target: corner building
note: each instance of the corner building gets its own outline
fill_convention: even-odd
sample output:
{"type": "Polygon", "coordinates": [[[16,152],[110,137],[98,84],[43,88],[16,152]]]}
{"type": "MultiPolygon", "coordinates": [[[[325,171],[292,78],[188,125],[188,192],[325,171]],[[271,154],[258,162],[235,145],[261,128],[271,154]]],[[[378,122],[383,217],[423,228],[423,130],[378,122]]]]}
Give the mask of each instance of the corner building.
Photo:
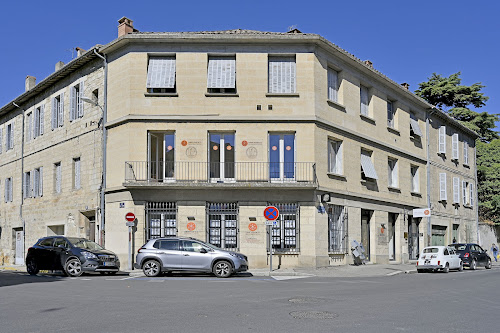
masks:
{"type": "MultiPolygon", "coordinates": [[[[376,263],[403,262],[414,259],[418,249],[431,243],[432,223],[454,230],[452,224],[478,226],[472,215],[476,208],[446,212],[447,220],[413,217],[413,209],[429,207],[437,184],[427,180],[439,173],[430,161],[429,148],[431,138],[440,135],[430,121],[431,114],[471,142],[468,181],[473,184],[472,170],[475,165],[473,142],[475,134],[376,70],[369,61],[363,62],[316,34],[306,34],[296,30],[284,33],[237,30],[204,32],[154,33],[138,32],[127,17],[120,21],[119,38],[96,50],[106,58],[106,113],[105,234],[105,246],[119,255],[123,265],[127,265],[128,232],[123,216],[132,211],[138,220],[132,237],[135,251],[148,239],[165,236],[191,236],[229,250],[241,251],[249,257],[250,267],[266,267],[270,247],[274,248],[273,265],[283,267],[343,265],[352,262],[351,241],[363,243],[369,261],[376,263]],[[280,211],[278,222],[272,229],[272,241],[269,245],[263,209],[274,204],[280,211]]],[[[443,166],[456,172],[452,164],[443,166]]]]}

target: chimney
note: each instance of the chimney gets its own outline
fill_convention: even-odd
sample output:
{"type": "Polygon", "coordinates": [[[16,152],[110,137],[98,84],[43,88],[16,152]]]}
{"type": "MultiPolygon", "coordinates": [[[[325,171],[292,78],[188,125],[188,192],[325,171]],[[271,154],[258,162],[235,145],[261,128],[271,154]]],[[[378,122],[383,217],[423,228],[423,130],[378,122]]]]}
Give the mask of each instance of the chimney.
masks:
{"type": "Polygon", "coordinates": [[[408,83],[404,82],[405,83],[401,83],[401,86],[405,88],[407,90],[409,90],[409,86],[410,86],[408,83]]]}
{"type": "Polygon", "coordinates": [[[56,63],[55,67],[55,71],[58,71],[59,70],[65,65],[64,62],[60,61],[56,63]]]}
{"type": "Polygon", "coordinates": [[[35,87],[36,83],[36,78],[33,76],[28,75],[26,78],[25,83],[25,91],[28,91],[35,87]]]}
{"type": "Polygon", "coordinates": [[[126,17],[122,17],[122,18],[118,20],[119,25],[118,28],[118,37],[120,37],[133,32],[136,31],[137,31],[133,26],[133,21],[126,17]]]}
{"type": "Polygon", "coordinates": [[[87,51],[79,47],[74,48],[76,49],[77,53],[77,57],[79,57],[85,52],[87,51]]]}
{"type": "Polygon", "coordinates": [[[372,68],[373,68],[373,63],[369,60],[365,60],[364,63],[368,66],[372,68]]]}

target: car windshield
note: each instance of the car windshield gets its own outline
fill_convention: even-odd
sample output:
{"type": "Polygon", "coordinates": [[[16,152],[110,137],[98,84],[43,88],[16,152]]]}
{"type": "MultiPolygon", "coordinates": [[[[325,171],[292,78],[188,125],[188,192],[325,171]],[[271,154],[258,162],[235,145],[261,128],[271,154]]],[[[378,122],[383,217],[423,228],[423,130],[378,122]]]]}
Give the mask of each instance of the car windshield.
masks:
{"type": "Polygon", "coordinates": [[[68,238],[69,242],[75,247],[88,250],[100,250],[104,249],[101,246],[94,242],[83,238],[68,238]]]}
{"type": "Polygon", "coordinates": [[[466,244],[453,244],[449,245],[449,246],[457,250],[458,251],[464,251],[466,248],[466,244]]]}
{"type": "Polygon", "coordinates": [[[439,248],[427,248],[423,250],[423,253],[437,253],[439,252],[439,248]]]}

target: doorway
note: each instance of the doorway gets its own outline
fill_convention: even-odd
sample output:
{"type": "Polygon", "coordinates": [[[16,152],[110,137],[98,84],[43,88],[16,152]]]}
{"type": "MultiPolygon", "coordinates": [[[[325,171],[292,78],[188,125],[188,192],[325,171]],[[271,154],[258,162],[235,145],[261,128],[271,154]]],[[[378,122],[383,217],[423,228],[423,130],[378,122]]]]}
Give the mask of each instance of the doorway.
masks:
{"type": "Polygon", "coordinates": [[[388,244],[389,250],[389,260],[392,261],[396,260],[396,232],[395,227],[398,214],[394,213],[389,213],[388,220],[388,234],[389,240],[388,244]]]}
{"type": "Polygon", "coordinates": [[[445,239],[446,231],[447,227],[445,226],[436,225],[432,225],[431,244],[433,246],[444,246],[445,244],[445,239]]]}
{"type": "Polygon", "coordinates": [[[149,149],[149,173],[148,178],[149,180],[164,181],[171,181],[175,180],[175,133],[148,133],[149,149]]]}
{"type": "Polygon", "coordinates": [[[20,229],[14,229],[15,235],[15,265],[23,265],[24,263],[24,232],[22,228],[20,229]]]}
{"type": "Polygon", "coordinates": [[[412,215],[408,215],[408,247],[409,259],[412,260],[416,260],[418,259],[419,249],[419,229],[420,219],[418,218],[413,218],[413,216],[412,215]]]}
{"type": "Polygon", "coordinates": [[[210,133],[209,138],[210,143],[209,152],[209,165],[210,163],[209,171],[210,177],[213,182],[235,181],[235,137],[234,133],[210,133]]]}
{"type": "Polygon", "coordinates": [[[367,210],[361,210],[361,245],[364,247],[366,260],[370,262],[370,222],[373,211],[367,210]]]}
{"type": "Polygon", "coordinates": [[[295,181],[295,134],[269,134],[269,174],[271,181],[279,182],[288,181],[295,181]]]}

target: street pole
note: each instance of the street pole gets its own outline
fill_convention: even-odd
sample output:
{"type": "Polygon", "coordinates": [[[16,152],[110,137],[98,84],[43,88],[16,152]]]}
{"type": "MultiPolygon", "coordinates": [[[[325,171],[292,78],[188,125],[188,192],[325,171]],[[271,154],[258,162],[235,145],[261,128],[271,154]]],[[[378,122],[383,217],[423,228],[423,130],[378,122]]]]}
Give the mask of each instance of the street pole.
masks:
{"type": "Polygon", "coordinates": [[[270,267],[270,272],[272,272],[272,254],[273,256],[272,249],[272,226],[268,226],[269,240],[269,245],[270,261],[269,259],[270,267]]]}
{"type": "Polygon", "coordinates": [[[128,257],[128,269],[131,270],[132,270],[132,226],[129,226],[128,228],[129,232],[128,257]]]}

